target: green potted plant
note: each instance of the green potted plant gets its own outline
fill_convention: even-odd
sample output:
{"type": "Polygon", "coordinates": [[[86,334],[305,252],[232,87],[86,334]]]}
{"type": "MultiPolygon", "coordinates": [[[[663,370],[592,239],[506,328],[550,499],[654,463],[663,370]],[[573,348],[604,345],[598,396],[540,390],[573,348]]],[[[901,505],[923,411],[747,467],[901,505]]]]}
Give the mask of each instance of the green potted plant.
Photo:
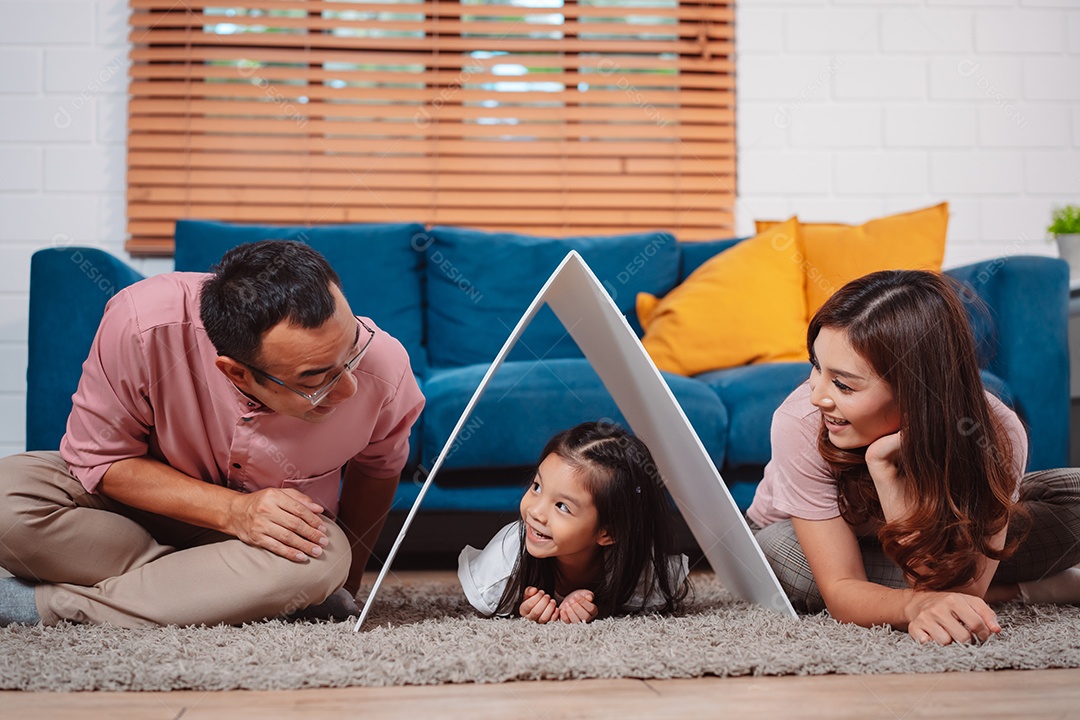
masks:
{"type": "Polygon", "coordinates": [[[1052,213],[1052,220],[1046,231],[1054,236],[1059,250],[1060,257],[1068,262],[1070,267],[1070,281],[1075,284],[1080,281],[1080,205],[1066,205],[1054,209],[1052,213]]]}

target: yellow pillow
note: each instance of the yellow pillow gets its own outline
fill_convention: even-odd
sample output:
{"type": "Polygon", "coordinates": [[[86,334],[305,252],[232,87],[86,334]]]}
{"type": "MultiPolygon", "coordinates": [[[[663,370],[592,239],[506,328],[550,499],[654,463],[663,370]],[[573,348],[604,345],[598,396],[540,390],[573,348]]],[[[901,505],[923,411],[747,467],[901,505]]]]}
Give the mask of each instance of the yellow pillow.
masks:
{"type": "Polygon", "coordinates": [[[659,369],[689,376],[712,370],[756,362],[806,360],[806,319],[804,275],[800,262],[796,218],[792,218],[709,259],[661,300],[644,292],[637,296],[637,312],[645,333],[642,342],[659,369]]]}
{"type": "MultiPolygon", "coordinates": [[[[940,272],[943,260],[948,220],[948,203],[942,203],[932,207],[872,220],[858,226],[830,223],[799,223],[798,231],[805,257],[806,287],[808,318],[812,316],[833,293],[848,282],[871,272],[888,269],[921,269],[940,272]]],[[[757,221],[757,233],[774,226],[777,222],[757,221]]]]}

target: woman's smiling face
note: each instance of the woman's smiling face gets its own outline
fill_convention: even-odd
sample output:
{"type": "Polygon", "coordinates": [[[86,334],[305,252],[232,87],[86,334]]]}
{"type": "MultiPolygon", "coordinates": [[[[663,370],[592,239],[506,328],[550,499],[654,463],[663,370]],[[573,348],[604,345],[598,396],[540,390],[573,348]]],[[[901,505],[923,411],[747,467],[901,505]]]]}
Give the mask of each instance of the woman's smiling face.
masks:
{"type": "Polygon", "coordinates": [[[900,412],[891,388],[850,345],[846,332],[822,326],[813,346],[813,367],[809,380],[812,404],[820,410],[831,441],[836,448],[851,449],[865,447],[881,437],[897,432],[900,428],[900,412]]]}

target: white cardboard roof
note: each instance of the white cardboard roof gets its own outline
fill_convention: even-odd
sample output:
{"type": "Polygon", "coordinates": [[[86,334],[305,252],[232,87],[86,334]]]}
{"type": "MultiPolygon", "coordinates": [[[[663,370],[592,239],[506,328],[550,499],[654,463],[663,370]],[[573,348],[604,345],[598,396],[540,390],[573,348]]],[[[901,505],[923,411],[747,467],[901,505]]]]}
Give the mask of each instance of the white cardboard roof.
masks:
{"type": "Polygon", "coordinates": [[[797,617],[725,484],[675,398],[635,334],[607,292],[577,252],[572,250],[554,271],[517,324],[485,374],[437,458],[404,523],[369,594],[354,630],[359,630],[423,499],[454,443],[493,376],[543,304],[547,302],[592,365],[623,414],[632,431],[648,445],[668,489],[684,519],[722,584],[736,596],[792,618],[797,617]]]}

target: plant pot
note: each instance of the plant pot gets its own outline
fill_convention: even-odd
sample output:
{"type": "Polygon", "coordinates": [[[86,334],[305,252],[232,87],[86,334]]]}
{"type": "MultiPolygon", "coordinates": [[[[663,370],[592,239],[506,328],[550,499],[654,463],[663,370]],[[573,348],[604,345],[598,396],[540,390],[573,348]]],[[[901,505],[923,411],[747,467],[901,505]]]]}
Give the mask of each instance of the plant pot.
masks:
{"type": "Polygon", "coordinates": [[[1070,269],[1070,281],[1080,281],[1080,234],[1058,234],[1054,236],[1058,247],[1060,257],[1068,262],[1070,269]]]}

